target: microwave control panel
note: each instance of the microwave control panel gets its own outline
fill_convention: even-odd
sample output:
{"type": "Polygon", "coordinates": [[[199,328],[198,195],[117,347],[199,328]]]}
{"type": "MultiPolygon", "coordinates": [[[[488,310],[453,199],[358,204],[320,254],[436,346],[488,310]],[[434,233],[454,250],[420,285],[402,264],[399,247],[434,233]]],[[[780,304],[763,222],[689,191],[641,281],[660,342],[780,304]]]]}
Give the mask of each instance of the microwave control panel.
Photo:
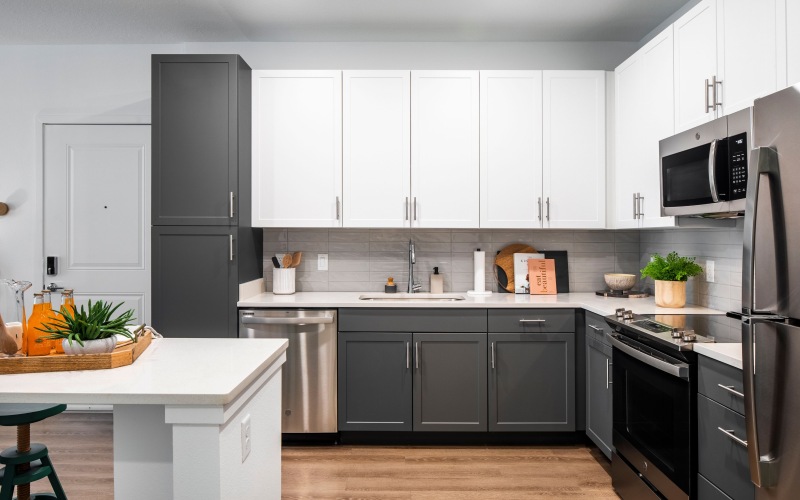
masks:
{"type": "Polygon", "coordinates": [[[746,197],[747,179],[748,175],[747,160],[747,140],[746,133],[742,133],[728,138],[729,150],[730,172],[731,195],[729,199],[740,199],[746,197]]]}

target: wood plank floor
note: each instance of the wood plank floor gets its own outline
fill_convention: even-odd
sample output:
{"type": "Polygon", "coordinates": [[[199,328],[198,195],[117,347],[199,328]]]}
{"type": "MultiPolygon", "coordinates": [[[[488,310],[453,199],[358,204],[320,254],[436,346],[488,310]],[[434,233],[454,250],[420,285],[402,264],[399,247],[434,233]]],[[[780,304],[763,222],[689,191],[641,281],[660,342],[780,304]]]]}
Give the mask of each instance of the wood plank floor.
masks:
{"type": "MultiPolygon", "coordinates": [[[[609,463],[596,449],[578,445],[564,446],[486,447],[418,446],[341,446],[317,447],[305,446],[285,447],[283,451],[283,499],[407,499],[411,500],[456,499],[554,499],[565,498],[616,499],[608,473],[609,463]]],[[[47,444],[68,495],[77,500],[113,500],[112,433],[111,414],[66,413],[36,424],[32,428],[32,441],[47,444]]],[[[14,428],[0,427],[0,448],[12,446],[16,440],[14,428]]],[[[33,485],[33,492],[47,491],[47,483],[41,481],[33,485]]]]}

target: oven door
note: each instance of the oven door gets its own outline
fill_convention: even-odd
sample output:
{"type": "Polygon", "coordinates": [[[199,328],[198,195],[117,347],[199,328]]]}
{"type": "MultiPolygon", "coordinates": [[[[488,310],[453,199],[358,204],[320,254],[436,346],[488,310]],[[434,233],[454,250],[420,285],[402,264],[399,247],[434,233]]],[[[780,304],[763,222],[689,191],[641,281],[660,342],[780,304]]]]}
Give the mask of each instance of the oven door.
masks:
{"type": "Polygon", "coordinates": [[[693,413],[694,401],[691,381],[694,377],[690,365],[661,353],[621,335],[613,335],[611,339],[613,347],[613,443],[618,452],[646,479],[667,498],[684,498],[691,494],[695,460],[692,450],[695,437],[693,413]],[[676,485],[683,493],[675,491],[676,485]]]}

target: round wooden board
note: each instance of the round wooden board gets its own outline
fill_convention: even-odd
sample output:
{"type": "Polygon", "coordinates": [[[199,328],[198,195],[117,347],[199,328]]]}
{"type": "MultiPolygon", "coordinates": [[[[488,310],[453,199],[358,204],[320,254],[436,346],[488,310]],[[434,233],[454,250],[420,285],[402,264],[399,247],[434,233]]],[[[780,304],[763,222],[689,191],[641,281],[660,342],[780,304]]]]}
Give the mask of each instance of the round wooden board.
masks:
{"type": "Polygon", "coordinates": [[[514,293],[515,289],[514,282],[514,264],[513,255],[516,253],[537,253],[533,247],[519,243],[506,246],[496,255],[495,259],[494,274],[497,282],[501,288],[510,293],[514,293]]]}

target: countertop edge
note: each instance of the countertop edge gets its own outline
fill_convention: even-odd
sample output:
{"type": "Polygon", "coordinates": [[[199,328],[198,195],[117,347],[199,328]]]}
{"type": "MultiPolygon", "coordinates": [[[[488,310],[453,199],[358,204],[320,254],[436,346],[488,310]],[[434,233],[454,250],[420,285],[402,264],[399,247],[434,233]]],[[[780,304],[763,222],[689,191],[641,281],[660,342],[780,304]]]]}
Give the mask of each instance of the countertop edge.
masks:
{"type": "Polygon", "coordinates": [[[698,344],[694,346],[693,350],[698,354],[720,362],[738,369],[742,370],[741,343],[719,343],[717,344],[698,344]],[[738,346],[738,358],[735,354],[727,352],[723,352],[723,348],[725,350],[737,349],[731,346],[738,346]]]}

